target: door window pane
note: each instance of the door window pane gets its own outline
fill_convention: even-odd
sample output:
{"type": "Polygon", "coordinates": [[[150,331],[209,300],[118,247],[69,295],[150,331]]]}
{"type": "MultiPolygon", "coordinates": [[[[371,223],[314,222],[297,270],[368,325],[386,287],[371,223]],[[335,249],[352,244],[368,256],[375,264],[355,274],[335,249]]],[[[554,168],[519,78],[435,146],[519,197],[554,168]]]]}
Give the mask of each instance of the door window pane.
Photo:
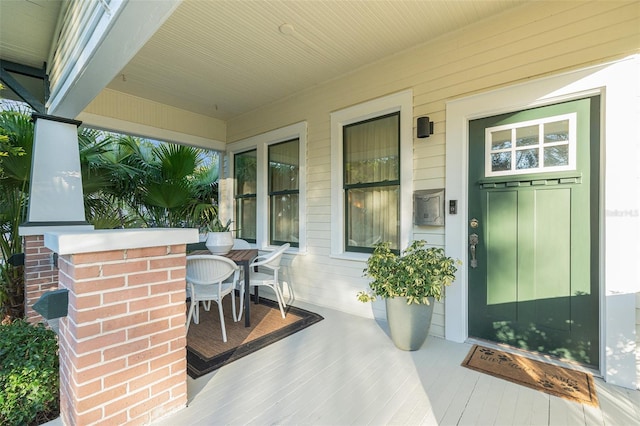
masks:
{"type": "Polygon", "coordinates": [[[485,130],[485,176],[501,176],[514,174],[572,170],[576,169],[575,158],[576,142],[575,137],[576,113],[562,115],[492,127],[485,130]]]}
{"type": "Polygon", "coordinates": [[[517,169],[534,169],[538,167],[538,148],[534,149],[518,150],[516,153],[516,165],[517,169]]]}
{"type": "Polygon", "coordinates": [[[539,143],[539,125],[531,126],[516,128],[516,146],[519,147],[525,146],[536,145],[539,143]]]}
{"type": "Polygon", "coordinates": [[[503,152],[491,154],[491,163],[492,171],[500,171],[511,170],[511,151],[507,152],[503,152]]]}
{"type": "Polygon", "coordinates": [[[569,120],[563,120],[544,124],[544,143],[563,142],[569,142],[569,120]]]}
{"type": "Polygon", "coordinates": [[[511,140],[512,136],[512,132],[509,128],[509,130],[497,131],[491,133],[491,150],[498,150],[511,148],[512,145],[511,140]]]}
{"type": "Polygon", "coordinates": [[[569,149],[568,145],[557,145],[559,146],[544,147],[544,161],[545,167],[566,166],[569,162],[569,149]]]}

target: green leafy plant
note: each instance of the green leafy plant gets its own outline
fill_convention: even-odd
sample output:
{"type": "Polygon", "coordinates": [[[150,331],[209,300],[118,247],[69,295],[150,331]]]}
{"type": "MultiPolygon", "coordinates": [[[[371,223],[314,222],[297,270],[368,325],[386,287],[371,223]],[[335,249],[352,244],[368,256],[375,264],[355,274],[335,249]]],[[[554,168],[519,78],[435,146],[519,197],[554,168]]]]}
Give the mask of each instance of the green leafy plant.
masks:
{"type": "Polygon", "coordinates": [[[105,157],[116,167],[111,175],[113,196],[121,205],[120,209],[134,215],[143,222],[142,227],[189,227],[207,222],[209,217],[215,217],[215,205],[217,194],[218,167],[204,150],[175,144],[158,144],[127,136],[115,137],[109,153],[105,157]]]}
{"type": "Polygon", "coordinates": [[[21,317],[23,313],[23,267],[10,265],[9,259],[13,254],[22,253],[22,238],[18,232],[18,226],[26,220],[30,170],[32,157],[33,124],[27,109],[20,109],[0,111],[0,321],[6,316],[11,317],[21,317]]]}
{"type": "MultiPolygon", "coordinates": [[[[86,220],[98,229],[145,227],[197,227],[217,217],[217,194],[219,170],[218,155],[201,149],[174,144],[163,143],[81,127],[78,131],[79,150],[86,220]]],[[[31,117],[32,112],[27,105],[16,105],[0,112],[0,318],[18,318],[24,315],[24,299],[23,266],[10,264],[11,255],[23,253],[22,238],[18,233],[19,225],[26,222],[33,151],[34,123],[31,117]]]]}
{"type": "Polygon", "coordinates": [[[230,219],[225,223],[222,222],[219,217],[215,217],[204,225],[201,229],[205,232],[229,232],[231,229],[231,225],[232,221],[230,219]]]}
{"type": "Polygon", "coordinates": [[[370,302],[376,300],[376,297],[387,298],[405,297],[408,304],[429,304],[428,298],[432,297],[436,300],[442,300],[444,293],[444,288],[453,282],[459,261],[445,255],[444,249],[432,247],[427,248],[425,240],[416,240],[405,250],[399,255],[392,250],[390,242],[382,242],[375,245],[373,253],[367,261],[367,265],[363,272],[364,276],[372,278],[370,284],[371,292],[362,291],[358,293],[357,297],[360,302],[370,302]]]}
{"type": "Polygon", "coordinates": [[[57,339],[54,332],[45,328],[42,324],[32,325],[23,320],[16,320],[12,322],[0,324],[0,425],[30,425],[41,424],[59,416],[59,368],[57,339]]]}

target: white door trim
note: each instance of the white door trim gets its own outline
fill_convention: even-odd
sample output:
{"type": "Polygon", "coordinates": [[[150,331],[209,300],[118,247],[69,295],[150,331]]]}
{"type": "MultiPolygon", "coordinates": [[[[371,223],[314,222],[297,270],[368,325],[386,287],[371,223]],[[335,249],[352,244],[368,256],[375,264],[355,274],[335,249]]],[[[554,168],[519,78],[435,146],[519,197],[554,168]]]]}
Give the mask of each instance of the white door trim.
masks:
{"type": "Polygon", "coordinates": [[[470,120],[596,94],[602,95],[601,174],[600,208],[601,212],[601,341],[601,373],[608,382],[630,388],[640,387],[640,374],[636,359],[636,294],[640,293],[640,271],[638,267],[640,227],[640,171],[638,167],[640,160],[640,117],[640,55],[635,55],[622,60],[539,79],[448,102],[446,108],[446,198],[458,201],[458,213],[447,217],[445,231],[446,250],[449,255],[463,260],[463,266],[459,269],[457,282],[447,289],[445,304],[445,338],[460,342],[467,340],[467,258],[467,213],[468,124],[470,120]]]}

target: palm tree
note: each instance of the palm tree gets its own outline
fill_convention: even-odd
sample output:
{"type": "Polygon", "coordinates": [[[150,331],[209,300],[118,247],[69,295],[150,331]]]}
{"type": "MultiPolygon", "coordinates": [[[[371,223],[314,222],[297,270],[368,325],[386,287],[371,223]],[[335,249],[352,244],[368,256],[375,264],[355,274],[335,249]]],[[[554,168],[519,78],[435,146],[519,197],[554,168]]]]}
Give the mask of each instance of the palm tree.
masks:
{"type": "MultiPolygon", "coordinates": [[[[135,137],[112,134],[92,129],[79,128],[78,137],[86,220],[97,228],[107,229],[129,227],[199,227],[216,218],[218,162],[206,161],[206,150],[174,144],[154,143],[135,137]]],[[[34,129],[29,108],[18,108],[0,111],[0,251],[2,256],[0,266],[0,307],[14,316],[21,316],[15,309],[22,310],[23,290],[23,267],[8,264],[9,257],[23,251],[22,242],[17,229],[26,219],[29,191],[34,129]]]]}
{"type": "Polygon", "coordinates": [[[79,135],[79,139],[85,212],[86,220],[97,229],[103,229],[126,228],[138,226],[141,222],[136,219],[135,212],[130,212],[124,207],[127,205],[126,198],[120,194],[127,194],[132,182],[135,183],[134,177],[143,172],[134,166],[127,164],[126,157],[121,151],[117,136],[112,134],[91,129],[82,129],[79,135]]]}
{"type": "Polygon", "coordinates": [[[25,110],[8,110],[0,112],[0,144],[0,150],[3,154],[0,158],[0,250],[2,262],[0,266],[0,306],[4,306],[6,313],[12,316],[21,316],[23,293],[23,269],[21,265],[14,266],[9,263],[9,259],[13,254],[22,253],[22,240],[18,233],[18,227],[26,218],[32,150],[33,128],[29,112],[25,110]]]}
{"type": "MultiPolygon", "coordinates": [[[[96,194],[100,200],[108,200],[108,209],[94,209],[93,221],[97,218],[107,221],[104,216],[110,217],[116,227],[159,227],[194,226],[208,210],[214,209],[212,199],[217,197],[217,163],[207,164],[203,161],[207,151],[195,148],[172,144],[156,143],[135,137],[123,135],[111,135],[105,142],[104,150],[97,159],[102,168],[108,169],[107,175],[103,178],[109,181],[101,184],[103,189],[96,194]],[[204,206],[195,208],[199,203],[204,206]]],[[[93,175],[89,175],[89,179],[93,179],[93,175]]]]}
{"type": "Polygon", "coordinates": [[[217,190],[216,182],[218,178],[217,165],[203,165],[203,150],[188,146],[173,144],[168,145],[164,144],[154,147],[143,159],[147,171],[142,177],[142,184],[137,187],[136,200],[141,205],[150,226],[182,227],[187,226],[202,226],[204,222],[217,216],[215,205],[217,190]]]}

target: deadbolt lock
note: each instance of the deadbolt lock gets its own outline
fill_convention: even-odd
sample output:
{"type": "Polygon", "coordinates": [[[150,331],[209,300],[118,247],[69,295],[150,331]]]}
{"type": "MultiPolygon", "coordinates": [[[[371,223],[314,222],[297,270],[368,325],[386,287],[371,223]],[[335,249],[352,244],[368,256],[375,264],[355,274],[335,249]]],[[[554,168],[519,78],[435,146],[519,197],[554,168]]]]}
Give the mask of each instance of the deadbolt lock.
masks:
{"type": "Polygon", "coordinates": [[[478,227],[479,223],[477,219],[476,218],[472,218],[470,222],[470,227],[475,229],[476,228],[478,227]]]}

